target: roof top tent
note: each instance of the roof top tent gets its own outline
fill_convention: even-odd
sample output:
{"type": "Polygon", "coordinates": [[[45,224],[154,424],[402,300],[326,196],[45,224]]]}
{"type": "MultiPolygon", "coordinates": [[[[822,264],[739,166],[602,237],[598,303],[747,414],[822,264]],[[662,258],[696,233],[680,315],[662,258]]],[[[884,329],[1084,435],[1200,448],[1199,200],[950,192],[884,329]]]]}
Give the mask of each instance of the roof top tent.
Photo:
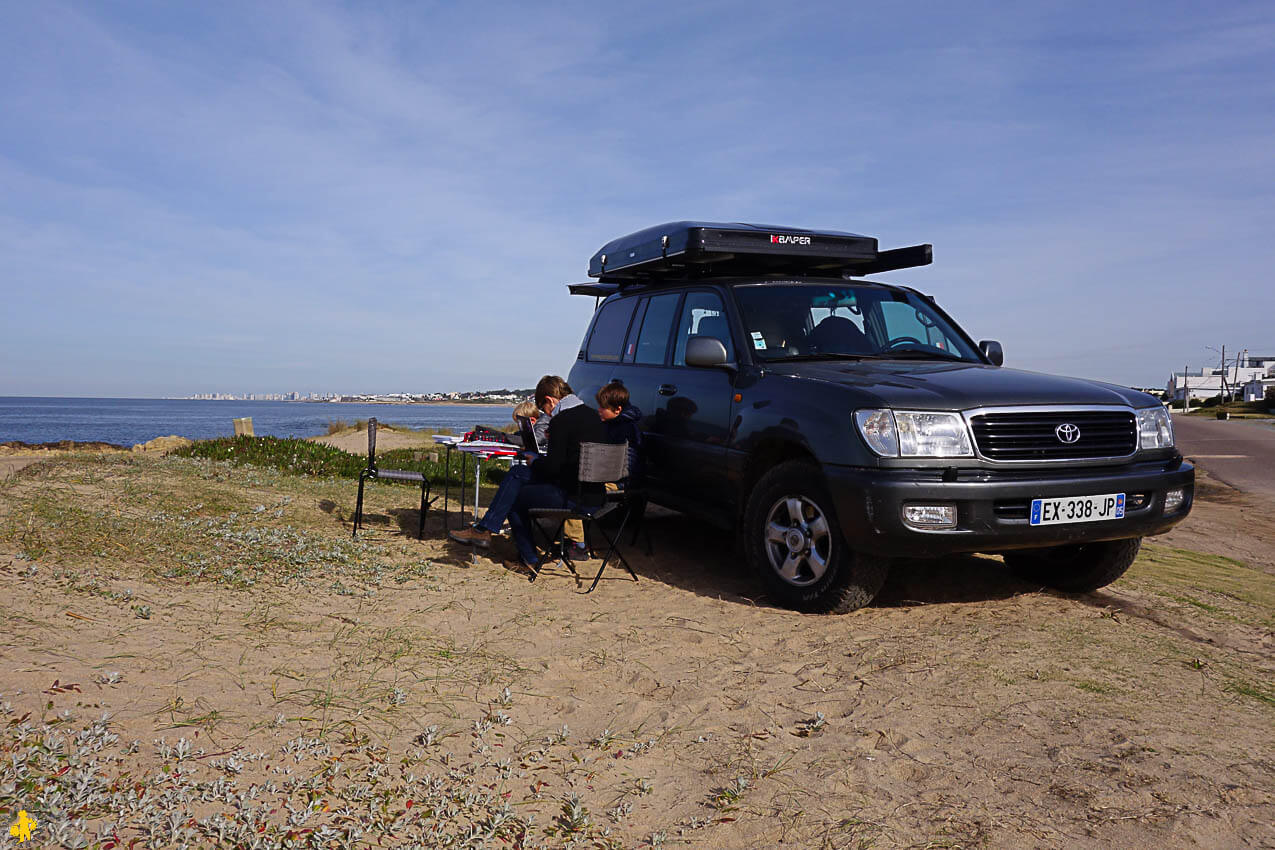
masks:
{"type": "Polygon", "coordinates": [[[826,277],[870,274],[932,263],[932,246],[927,244],[885,251],[879,250],[876,238],[847,232],[749,224],[682,221],[662,224],[608,242],[591,258],[588,274],[598,282],[594,284],[576,284],[570,289],[574,294],[603,295],[627,285],[696,277],[765,274],[826,277]]]}

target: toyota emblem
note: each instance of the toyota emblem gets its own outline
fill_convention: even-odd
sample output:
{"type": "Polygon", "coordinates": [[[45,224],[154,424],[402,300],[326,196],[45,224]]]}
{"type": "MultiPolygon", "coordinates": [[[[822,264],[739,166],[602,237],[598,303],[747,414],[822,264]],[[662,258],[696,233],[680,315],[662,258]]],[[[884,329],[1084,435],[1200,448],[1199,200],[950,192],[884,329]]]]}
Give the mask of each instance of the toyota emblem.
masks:
{"type": "Polygon", "coordinates": [[[1080,439],[1080,429],[1072,423],[1065,423],[1055,427],[1055,433],[1060,442],[1067,444],[1074,444],[1080,439]]]}

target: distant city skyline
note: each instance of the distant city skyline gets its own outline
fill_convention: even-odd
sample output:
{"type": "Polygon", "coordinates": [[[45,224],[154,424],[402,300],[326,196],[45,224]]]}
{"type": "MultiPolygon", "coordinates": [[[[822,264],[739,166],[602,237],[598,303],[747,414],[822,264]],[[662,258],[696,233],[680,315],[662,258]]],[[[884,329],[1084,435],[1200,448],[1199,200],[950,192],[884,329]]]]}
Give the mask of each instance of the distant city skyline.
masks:
{"type": "Polygon", "coordinates": [[[500,389],[435,392],[430,393],[403,391],[384,393],[350,392],[338,392],[332,391],[319,393],[283,392],[243,392],[237,393],[207,392],[173,397],[188,400],[238,400],[289,401],[378,400],[427,401],[461,400],[479,398],[518,401],[533,397],[535,388],[516,390],[500,389]]]}
{"type": "Polygon", "coordinates": [[[870,233],[886,248],[933,242],[934,265],[880,276],[928,292],[977,339],[1000,339],[1008,366],[1136,385],[1163,385],[1172,371],[1216,364],[1210,347],[1271,349],[1275,298],[1275,156],[1275,8],[1269,2],[853,5],[823,1],[790,7],[740,0],[695,3],[496,5],[438,4],[110,4],[55,0],[7,5],[0,47],[0,395],[167,397],[215,387],[365,387],[370,391],[527,384],[571,369],[594,299],[568,296],[564,285],[584,280],[588,257],[608,240],[659,222],[680,219],[765,222],[870,233]]]}

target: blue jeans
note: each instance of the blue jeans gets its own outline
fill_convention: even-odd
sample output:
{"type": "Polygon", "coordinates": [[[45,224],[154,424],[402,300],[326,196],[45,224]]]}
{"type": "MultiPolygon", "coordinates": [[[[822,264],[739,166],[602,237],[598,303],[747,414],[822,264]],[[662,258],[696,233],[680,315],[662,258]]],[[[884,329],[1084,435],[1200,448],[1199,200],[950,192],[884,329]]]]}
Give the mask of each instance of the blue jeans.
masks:
{"type": "Polygon", "coordinates": [[[512,466],[500,484],[482,519],[475,526],[493,533],[498,533],[513,507],[520,492],[531,479],[530,466],[525,464],[512,466]]]}
{"type": "Polygon", "coordinates": [[[529,513],[532,509],[545,508],[559,509],[569,507],[570,502],[565,491],[555,483],[528,483],[521,487],[508,518],[517,548],[522,559],[527,563],[534,564],[539,560],[539,554],[533,537],[532,520],[529,513]]]}

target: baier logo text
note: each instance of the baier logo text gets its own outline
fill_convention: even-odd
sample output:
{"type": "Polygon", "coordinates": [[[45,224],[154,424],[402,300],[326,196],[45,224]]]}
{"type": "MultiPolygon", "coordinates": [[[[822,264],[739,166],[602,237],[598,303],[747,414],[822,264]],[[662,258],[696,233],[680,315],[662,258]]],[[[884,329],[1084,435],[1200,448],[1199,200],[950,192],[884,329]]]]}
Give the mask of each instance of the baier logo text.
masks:
{"type": "Polygon", "coordinates": [[[790,235],[780,235],[772,234],[770,237],[771,244],[804,245],[809,245],[813,242],[810,236],[790,235]]]}

